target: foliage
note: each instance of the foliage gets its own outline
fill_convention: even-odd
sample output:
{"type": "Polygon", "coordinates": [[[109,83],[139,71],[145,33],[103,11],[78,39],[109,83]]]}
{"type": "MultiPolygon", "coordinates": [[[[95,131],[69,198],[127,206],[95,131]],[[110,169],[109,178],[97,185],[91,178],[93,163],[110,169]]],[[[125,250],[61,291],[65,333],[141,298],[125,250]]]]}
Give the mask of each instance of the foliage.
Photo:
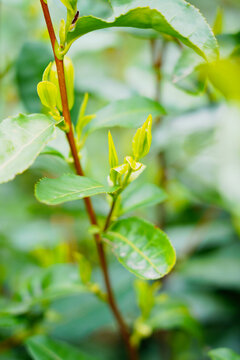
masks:
{"type": "Polygon", "coordinates": [[[239,360],[239,297],[240,260],[239,256],[240,144],[239,108],[240,42],[238,19],[239,3],[233,0],[223,1],[147,0],[68,0],[12,1],[2,0],[0,29],[3,52],[0,73],[2,95],[0,99],[0,276],[0,360],[31,360],[76,359],[91,360],[132,359],[197,360],[201,359],[224,360],[239,360]]]}

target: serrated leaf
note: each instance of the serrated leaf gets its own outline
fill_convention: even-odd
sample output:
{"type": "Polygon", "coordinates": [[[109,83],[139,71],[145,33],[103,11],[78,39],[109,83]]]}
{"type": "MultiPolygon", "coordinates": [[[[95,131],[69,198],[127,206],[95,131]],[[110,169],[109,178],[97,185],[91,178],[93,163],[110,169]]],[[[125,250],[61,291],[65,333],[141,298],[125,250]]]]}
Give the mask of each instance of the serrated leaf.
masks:
{"type": "Polygon", "coordinates": [[[66,174],[56,179],[43,178],[36,184],[35,191],[35,195],[38,200],[43,203],[50,205],[55,205],[70,201],[82,199],[91,196],[104,193],[109,193],[114,192],[117,188],[105,186],[98,182],[92,179],[82,176],[71,174],[66,174]]]}
{"type": "Polygon", "coordinates": [[[183,0],[136,0],[126,4],[117,4],[117,6],[113,6],[113,16],[107,20],[90,16],[82,16],[77,22],[74,31],[68,33],[67,41],[71,43],[81,36],[95,30],[113,27],[129,27],[143,29],[152,29],[164,34],[170,35],[180,40],[185,44],[193,49],[202,56],[209,60],[215,59],[218,55],[218,46],[212,31],[204,18],[195,7],[183,0]]]}
{"type": "Polygon", "coordinates": [[[240,360],[240,355],[236,354],[235,352],[230,349],[224,348],[218,348],[220,349],[216,349],[209,352],[208,354],[212,360],[240,360]]]}
{"type": "Polygon", "coordinates": [[[104,236],[112,242],[114,253],[122,265],[139,277],[143,279],[157,279],[162,277],[165,275],[171,270],[175,263],[175,252],[166,234],[152,224],[139,218],[134,217],[126,219],[123,219],[116,222],[111,226],[109,230],[104,236]]]}
{"type": "Polygon", "coordinates": [[[34,161],[43,148],[53,136],[55,127],[55,122],[52,118],[42,114],[37,114],[27,115],[19,114],[17,116],[5,119],[0,124],[0,141],[1,145],[0,150],[0,183],[6,182],[13,179],[18,174],[26,170],[34,161]]]}
{"type": "Polygon", "coordinates": [[[162,106],[158,103],[150,99],[143,97],[137,96],[129,99],[119,100],[111,103],[96,113],[96,118],[92,120],[87,128],[87,132],[92,132],[98,129],[104,128],[108,128],[118,126],[128,128],[136,128],[140,126],[145,122],[150,113],[153,117],[161,115],[166,114],[166,113],[162,106]]]}
{"type": "Polygon", "coordinates": [[[94,358],[63,342],[53,340],[49,337],[45,336],[36,336],[28,339],[26,343],[28,352],[34,360],[77,360],[75,359],[82,360],[97,360],[94,358]]]}
{"type": "Polygon", "coordinates": [[[153,184],[144,183],[134,187],[134,183],[130,186],[122,193],[122,200],[121,204],[122,204],[121,214],[128,212],[137,210],[137,209],[155,205],[160,203],[165,200],[167,196],[165,192],[159,187],[153,184]]]}

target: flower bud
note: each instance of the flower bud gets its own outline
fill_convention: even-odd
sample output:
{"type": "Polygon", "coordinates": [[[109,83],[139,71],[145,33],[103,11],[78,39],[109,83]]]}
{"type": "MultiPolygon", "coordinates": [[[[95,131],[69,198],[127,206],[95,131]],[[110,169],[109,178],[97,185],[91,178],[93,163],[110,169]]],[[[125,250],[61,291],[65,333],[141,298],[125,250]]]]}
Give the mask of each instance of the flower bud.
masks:
{"type": "Polygon", "coordinates": [[[57,102],[57,90],[56,86],[52,83],[48,81],[43,81],[37,84],[37,91],[42,104],[46,107],[52,110],[53,110],[56,108],[57,102]]]}
{"type": "Polygon", "coordinates": [[[138,162],[135,160],[130,156],[126,156],[125,158],[125,162],[127,162],[130,166],[132,170],[132,171],[136,171],[140,170],[141,166],[142,168],[142,163],[138,162]]]}
{"type": "Polygon", "coordinates": [[[46,68],[44,72],[42,77],[42,81],[49,81],[49,74],[52,66],[52,62],[50,62],[46,68]]]}
{"type": "Polygon", "coordinates": [[[110,168],[113,168],[117,166],[118,164],[118,158],[116,150],[111,133],[109,130],[108,135],[109,152],[109,160],[110,168]]]}
{"type": "Polygon", "coordinates": [[[150,114],[146,121],[141,128],[138,129],[133,139],[132,144],[133,154],[136,161],[137,161],[147,155],[149,151],[151,146],[152,136],[151,132],[152,122],[152,117],[150,114]]]}
{"type": "Polygon", "coordinates": [[[64,19],[61,19],[60,24],[59,33],[60,45],[64,47],[66,39],[66,25],[64,19]]]}
{"type": "MultiPolygon", "coordinates": [[[[66,84],[68,101],[69,109],[71,110],[74,104],[74,67],[72,62],[70,58],[65,56],[64,59],[64,71],[66,84]]],[[[62,111],[62,105],[60,91],[57,71],[56,64],[54,61],[49,72],[49,81],[51,81],[57,88],[57,106],[60,111],[62,111]]]]}

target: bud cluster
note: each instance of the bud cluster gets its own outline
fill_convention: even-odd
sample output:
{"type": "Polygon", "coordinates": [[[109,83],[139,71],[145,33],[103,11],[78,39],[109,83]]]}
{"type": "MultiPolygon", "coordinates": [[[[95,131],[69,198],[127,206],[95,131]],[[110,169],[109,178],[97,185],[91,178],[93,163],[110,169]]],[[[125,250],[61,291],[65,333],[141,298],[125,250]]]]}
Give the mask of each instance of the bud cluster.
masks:
{"type": "Polygon", "coordinates": [[[139,160],[148,154],[151,146],[152,137],[151,133],[152,121],[152,117],[150,114],[146,121],[141,128],[139,128],[133,138],[132,142],[132,146],[133,156],[125,156],[123,165],[118,163],[118,158],[116,150],[111,133],[108,133],[109,153],[110,174],[109,179],[111,184],[120,186],[123,188],[128,185],[128,183],[132,181],[140,175],[145,168],[145,164],[144,166],[139,160]]]}
{"type": "MultiPolygon", "coordinates": [[[[59,121],[61,118],[60,112],[62,112],[62,104],[60,91],[57,72],[56,63],[54,62],[50,62],[43,74],[42,80],[39,84],[38,82],[37,91],[40,99],[43,106],[47,108],[49,112],[54,118],[55,120],[59,121]]],[[[64,70],[66,82],[69,109],[73,108],[74,102],[74,68],[71,59],[65,56],[64,61],[64,70]]]]}

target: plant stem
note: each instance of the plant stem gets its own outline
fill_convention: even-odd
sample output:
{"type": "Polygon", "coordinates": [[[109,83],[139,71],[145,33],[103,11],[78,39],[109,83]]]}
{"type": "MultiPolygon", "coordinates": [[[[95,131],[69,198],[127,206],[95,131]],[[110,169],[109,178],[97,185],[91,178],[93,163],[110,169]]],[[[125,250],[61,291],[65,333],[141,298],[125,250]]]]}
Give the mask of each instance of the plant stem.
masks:
{"type": "MultiPolygon", "coordinates": [[[[55,59],[57,69],[62,105],[64,118],[69,127],[69,132],[66,134],[74,161],[76,173],[81,176],[85,176],[79,158],[74,136],[70,113],[68,103],[66,86],[63,61],[58,59],[55,52],[55,48],[56,38],[52,23],[52,22],[48,7],[44,0],[40,0],[43,12],[50,38],[55,59]]],[[[119,310],[115,300],[110,281],[107,262],[103,243],[100,234],[95,234],[94,236],[97,248],[100,264],[104,279],[108,297],[108,303],[117,322],[127,349],[130,360],[137,360],[138,356],[135,348],[131,344],[129,330],[119,310]]],[[[84,201],[89,218],[92,225],[98,225],[96,215],[90,198],[85,198],[84,201]]],[[[111,216],[110,214],[108,222],[110,223],[111,216]]]]}
{"type": "Polygon", "coordinates": [[[111,220],[115,207],[117,202],[118,196],[115,196],[112,201],[112,204],[110,210],[106,219],[106,221],[103,229],[104,233],[108,228],[111,222],[111,220]]]}

